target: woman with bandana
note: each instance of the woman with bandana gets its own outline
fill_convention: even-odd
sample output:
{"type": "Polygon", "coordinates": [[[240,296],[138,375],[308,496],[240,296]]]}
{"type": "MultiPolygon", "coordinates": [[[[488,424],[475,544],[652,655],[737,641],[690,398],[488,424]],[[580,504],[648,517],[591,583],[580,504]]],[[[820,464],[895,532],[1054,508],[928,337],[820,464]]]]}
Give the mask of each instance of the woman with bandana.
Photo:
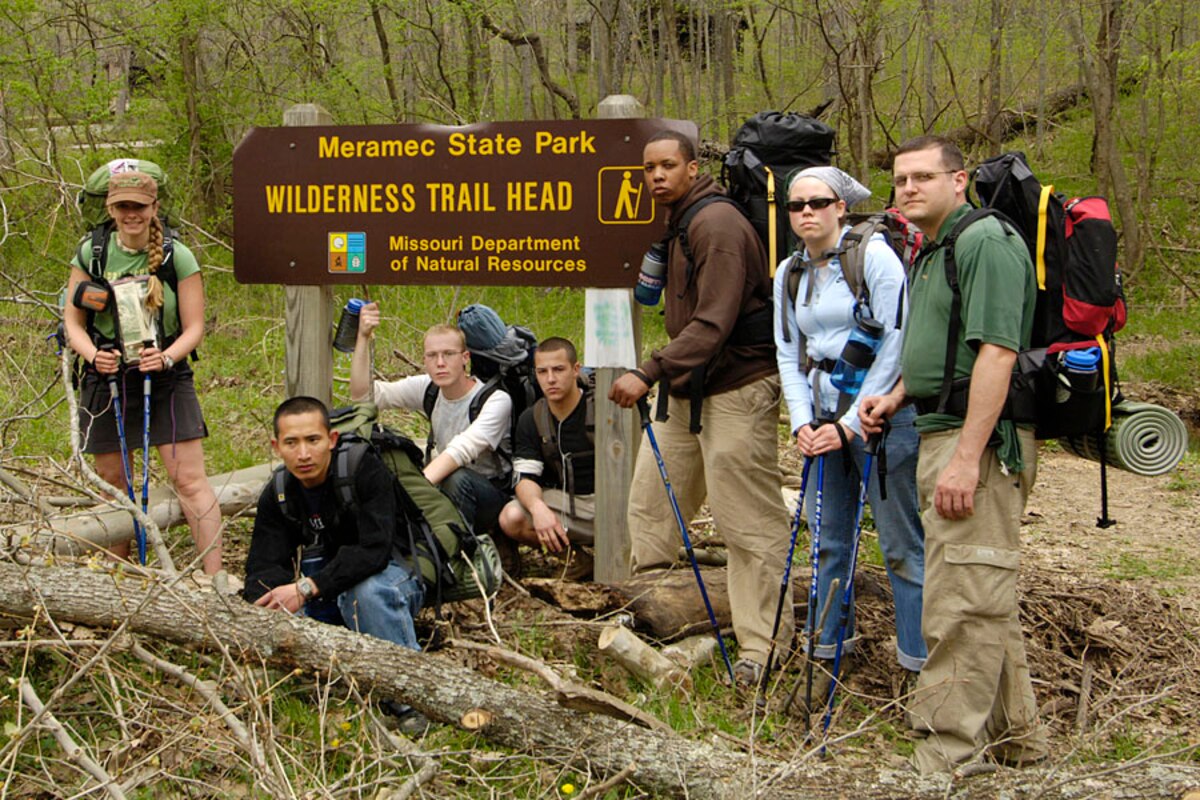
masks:
{"type": "MultiPolygon", "coordinates": [[[[813,652],[818,659],[833,659],[837,640],[840,596],[850,576],[850,560],[866,444],[858,421],[857,397],[886,392],[895,384],[899,373],[900,327],[906,284],[903,265],[881,234],[866,242],[863,280],[866,291],[857,299],[841,269],[848,208],[868,198],[871,192],[844,171],[833,167],[811,167],[798,172],[789,183],[788,206],[792,228],[801,241],[797,253],[781,264],[775,275],[775,324],[778,365],[797,449],[806,458],[825,457],[818,574],[818,609],[812,619],[825,621],[813,652]],[[857,395],[840,392],[829,380],[838,358],[859,318],[873,318],[883,326],[882,343],[857,395]],[[787,276],[793,266],[801,271],[794,301],[789,295],[787,276]],[[832,579],[840,581],[837,595],[827,597],[832,579]]],[[[868,496],[895,602],[897,659],[913,679],[927,656],[921,632],[924,549],[915,478],[918,439],[911,407],[895,415],[886,442],[886,488],[880,475],[871,476],[868,496]]],[[[810,528],[815,529],[816,469],[812,469],[807,493],[810,528]]],[[[823,701],[831,669],[816,670],[814,698],[823,701]]],[[[855,649],[853,607],[846,628],[845,654],[855,649]]]]}

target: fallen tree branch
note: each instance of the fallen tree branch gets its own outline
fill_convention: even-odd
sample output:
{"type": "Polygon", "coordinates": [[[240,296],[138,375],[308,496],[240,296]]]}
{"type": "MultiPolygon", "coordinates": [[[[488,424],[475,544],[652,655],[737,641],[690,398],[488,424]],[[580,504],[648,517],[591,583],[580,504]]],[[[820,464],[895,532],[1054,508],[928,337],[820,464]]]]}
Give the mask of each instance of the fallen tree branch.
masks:
{"type": "Polygon", "coordinates": [[[501,647],[480,644],[463,640],[453,639],[446,642],[449,646],[481,652],[493,659],[536,674],[554,689],[557,702],[564,707],[601,714],[618,719],[636,722],[644,727],[674,735],[674,730],[658,719],[605,692],[589,688],[563,678],[543,662],[501,647]]]}
{"type": "Polygon", "coordinates": [[[69,760],[93,777],[108,794],[117,800],[125,800],[126,796],[119,785],[113,779],[82,747],[75,742],[69,733],[46,708],[27,679],[22,678],[20,682],[20,692],[23,702],[34,712],[34,721],[40,720],[40,724],[51,732],[69,760]]]}

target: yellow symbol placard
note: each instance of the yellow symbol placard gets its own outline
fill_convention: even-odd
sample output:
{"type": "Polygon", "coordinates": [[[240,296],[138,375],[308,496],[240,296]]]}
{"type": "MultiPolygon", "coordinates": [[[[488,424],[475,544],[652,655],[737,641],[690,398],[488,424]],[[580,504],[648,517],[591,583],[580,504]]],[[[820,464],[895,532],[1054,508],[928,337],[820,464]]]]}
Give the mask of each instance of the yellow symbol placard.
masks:
{"type": "Polygon", "coordinates": [[[656,212],[656,206],[641,177],[642,165],[602,167],[598,173],[598,218],[601,223],[617,225],[624,224],[647,224],[653,222],[656,212]]]}

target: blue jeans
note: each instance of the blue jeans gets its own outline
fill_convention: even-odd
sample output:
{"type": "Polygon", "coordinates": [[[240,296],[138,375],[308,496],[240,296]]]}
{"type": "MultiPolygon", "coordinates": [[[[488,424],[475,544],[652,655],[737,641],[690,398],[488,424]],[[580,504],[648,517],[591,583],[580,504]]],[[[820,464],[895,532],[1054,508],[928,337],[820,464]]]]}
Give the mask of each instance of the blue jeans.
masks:
{"type": "MultiPolygon", "coordinates": [[[[868,494],[880,546],[894,595],[898,661],[903,668],[919,672],[927,653],[920,629],[924,570],[924,533],[920,518],[916,479],[918,436],[914,427],[915,410],[910,406],[895,414],[886,444],[887,500],[882,500],[876,458],[872,466],[868,494]]],[[[839,578],[839,584],[814,653],[818,658],[831,659],[835,654],[842,597],[849,575],[861,474],[865,459],[865,441],[856,437],[849,446],[855,467],[845,473],[846,457],[844,449],[825,455],[816,619],[819,623],[832,579],[839,578]]],[[[815,462],[810,470],[806,501],[810,530],[816,530],[815,510],[818,487],[818,466],[815,462]]],[[[845,638],[849,639],[854,635],[854,610],[851,602],[845,638]]]]}
{"type": "Polygon", "coordinates": [[[498,529],[497,524],[500,511],[511,498],[495,486],[489,479],[467,467],[460,467],[444,479],[440,485],[441,491],[451,499],[476,534],[481,535],[498,529]]]}
{"type": "Polygon", "coordinates": [[[351,630],[371,635],[414,650],[421,650],[412,618],[422,607],[424,589],[421,577],[405,565],[390,560],[385,569],[370,576],[339,595],[337,602],[346,626],[351,630]]]}

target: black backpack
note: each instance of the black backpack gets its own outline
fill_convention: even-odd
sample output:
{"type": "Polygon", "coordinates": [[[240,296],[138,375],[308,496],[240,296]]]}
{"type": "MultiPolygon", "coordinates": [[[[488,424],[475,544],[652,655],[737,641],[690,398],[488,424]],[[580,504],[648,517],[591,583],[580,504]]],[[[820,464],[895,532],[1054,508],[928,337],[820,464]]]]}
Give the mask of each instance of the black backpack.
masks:
{"type": "MultiPolygon", "coordinates": [[[[1022,235],[1036,271],[1038,287],[1030,349],[1020,353],[1018,374],[1010,391],[1010,406],[1014,417],[1034,422],[1038,439],[1079,436],[1109,429],[1113,404],[1121,400],[1113,352],[1113,334],[1125,324],[1126,312],[1116,252],[1118,239],[1104,198],[1095,197],[1069,199],[1038,182],[1023,153],[1011,152],[986,160],[974,172],[975,190],[983,207],[968,214],[947,237],[947,275],[953,265],[953,246],[959,234],[976,219],[993,214],[1022,235]],[[1095,387],[1082,388],[1073,379],[1065,363],[1070,351],[1098,347],[1101,355],[1095,387]]],[[[953,377],[952,349],[948,351],[946,375],[953,377]]],[[[956,324],[960,321],[956,310],[952,315],[951,334],[957,338],[956,324]]],[[[951,284],[957,309],[958,291],[956,274],[951,284]]]]}
{"type": "Polygon", "coordinates": [[[807,167],[829,165],[834,153],[835,129],[812,117],[794,112],[763,111],[748,119],[737,131],[722,167],[721,182],[728,187],[730,198],[740,206],[764,243],[768,257],[768,266],[772,276],[778,262],[795,248],[795,238],[791,230],[786,204],[787,182],[792,173],[807,167]]]}
{"type": "MultiPolygon", "coordinates": [[[[453,502],[423,476],[421,450],[412,440],[376,422],[377,408],[373,403],[364,402],[334,410],[330,415],[332,429],[340,433],[330,466],[335,499],[339,510],[355,507],[362,500],[355,495],[355,478],[365,452],[374,452],[395,477],[394,487],[405,530],[395,541],[393,558],[415,564],[435,605],[483,596],[490,597],[498,590],[502,577],[499,555],[493,540],[487,535],[476,536],[453,502]]],[[[299,525],[301,516],[289,507],[285,490],[286,470],[279,466],[272,478],[277,501],[285,518],[299,525]]]]}

